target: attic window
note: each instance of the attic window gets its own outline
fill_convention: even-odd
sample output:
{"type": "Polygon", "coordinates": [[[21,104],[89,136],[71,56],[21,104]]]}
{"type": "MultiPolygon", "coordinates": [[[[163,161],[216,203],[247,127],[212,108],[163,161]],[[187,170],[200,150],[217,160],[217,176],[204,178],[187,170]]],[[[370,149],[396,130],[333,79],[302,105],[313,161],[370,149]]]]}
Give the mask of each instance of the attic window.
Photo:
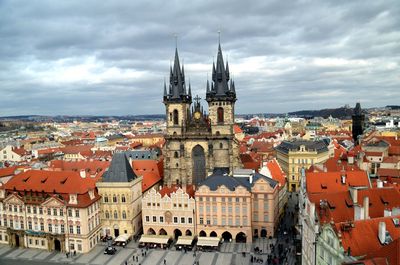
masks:
{"type": "Polygon", "coordinates": [[[380,198],[382,203],[385,205],[388,205],[389,203],[386,199],[381,196],[380,198]]]}
{"type": "Polygon", "coordinates": [[[349,208],[353,207],[353,205],[352,201],[350,201],[346,199],[345,202],[347,207],[349,208]]]}
{"type": "Polygon", "coordinates": [[[321,188],[323,189],[327,189],[327,185],[323,183],[321,183],[321,188]]]}
{"type": "Polygon", "coordinates": [[[61,181],[60,182],[61,184],[65,184],[67,180],[67,178],[66,178],[61,181]]]}
{"type": "Polygon", "coordinates": [[[27,182],[28,181],[30,177],[26,177],[28,178],[23,179],[23,182],[27,182]]]}
{"type": "Polygon", "coordinates": [[[42,184],[46,182],[48,178],[44,178],[46,179],[42,179],[41,182],[42,184]]]}
{"type": "Polygon", "coordinates": [[[398,218],[394,218],[392,219],[395,226],[395,227],[399,227],[400,225],[400,219],[398,218]]]}

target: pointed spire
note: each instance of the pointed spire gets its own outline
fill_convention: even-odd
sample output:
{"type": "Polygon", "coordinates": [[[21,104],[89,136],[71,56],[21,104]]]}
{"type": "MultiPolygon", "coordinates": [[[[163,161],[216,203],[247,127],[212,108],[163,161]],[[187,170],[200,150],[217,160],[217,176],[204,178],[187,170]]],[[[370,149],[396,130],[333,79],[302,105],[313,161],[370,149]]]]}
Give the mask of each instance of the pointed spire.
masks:
{"type": "Polygon", "coordinates": [[[189,79],[189,89],[188,94],[191,98],[192,95],[191,90],[191,84],[189,79]]]}
{"type": "Polygon", "coordinates": [[[210,92],[210,87],[208,78],[207,77],[206,91],[207,94],[211,93],[210,92]]]}
{"type": "Polygon", "coordinates": [[[167,94],[166,81],[164,76],[164,98],[168,97],[167,96],[167,94]]]}

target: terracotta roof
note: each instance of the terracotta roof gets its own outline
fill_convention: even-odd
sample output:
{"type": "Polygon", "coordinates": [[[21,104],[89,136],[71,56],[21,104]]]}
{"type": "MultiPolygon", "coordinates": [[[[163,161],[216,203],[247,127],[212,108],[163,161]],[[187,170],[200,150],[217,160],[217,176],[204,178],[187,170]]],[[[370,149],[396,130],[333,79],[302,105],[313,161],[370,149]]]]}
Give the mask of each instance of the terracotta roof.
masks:
{"type": "Polygon", "coordinates": [[[381,168],[378,168],[377,175],[377,176],[382,177],[388,177],[386,176],[395,177],[400,177],[400,169],[381,168]]]}
{"type": "Polygon", "coordinates": [[[261,141],[256,141],[251,145],[250,150],[255,152],[264,153],[273,152],[274,150],[274,148],[273,143],[261,141]]]}
{"type": "Polygon", "coordinates": [[[343,191],[347,191],[349,186],[358,187],[370,187],[370,185],[367,173],[364,171],[355,171],[344,171],[346,177],[344,185],[341,181],[342,172],[306,172],[306,184],[308,193],[323,193],[343,191]]]}
{"type": "Polygon", "coordinates": [[[372,257],[380,257],[381,260],[382,259],[387,260],[390,262],[388,263],[366,263],[371,265],[378,264],[400,264],[400,239],[397,239],[388,245],[383,246],[383,247],[378,250],[371,253],[368,253],[367,258],[370,258],[372,260],[380,259],[378,258],[371,258],[372,257]]]}
{"type": "Polygon", "coordinates": [[[390,146],[389,149],[388,153],[390,154],[388,155],[400,155],[400,146],[390,146]]]}
{"type": "MultiPolygon", "coordinates": [[[[172,185],[171,187],[165,186],[160,190],[159,191],[159,192],[161,196],[162,197],[166,196],[170,196],[172,192],[173,193],[175,192],[180,188],[185,189],[180,186],[181,185],[172,185]]],[[[192,198],[194,198],[195,192],[195,186],[193,185],[187,185],[186,188],[186,193],[192,198]]]]}
{"type": "MultiPolygon", "coordinates": [[[[309,198],[311,202],[315,203],[316,208],[316,212],[319,216],[322,223],[328,223],[333,220],[335,223],[348,221],[350,220],[354,220],[354,206],[352,198],[349,191],[341,191],[341,192],[309,194],[309,198]],[[321,204],[321,202],[325,202],[325,204],[321,204]]],[[[384,216],[384,210],[390,210],[397,207],[400,207],[400,192],[394,187],[384,188],[359,189],[357,193],[358,194],[357,199],[358,205],[363,206],[363,201],[365,197],[369,197],[369,218],[378,218],[384,216]]]]}
{"type": "Polygon", "coordinates": [[[343,223],[336,223],[335,225],[336,231],[341,234],[341,238],[343,247],[346,252],[350,247],[350,254],[357,257],[367,255],[381,250],[385,246],[380,243],[378,235],[379,225],[380,222],[386,222],[386,231],[388,231],[393,241],[397,240],[400,236],[400,227],[396,227],[393,222],[393,217],[385,217],[381,218],[377,218],[364,220],[354,221],[354,227],[344,228],[343,223]]]}
{"type": "Polygon", "coordinates": [[[52,193],[55,191],[56,193],[69,194],[85,194],[90,189],[94,189],[95,187],[96,179],[88,177],[82,179],[79,172],[71,171],[56,171],[34,170],[29,170],[27,171],[16,175],[5,184],[5,189],[10,190],[25,191],[23,190],[30,191],[52,193]]]}
{"type": "Polygon", "coordinates": [[[21,156],[23,156],[27,154],[28,152],[22,147],[18,148],[13,148],[12,151],[17,154],[21,156]]]}
{"type": "Polygon", "coordinates": [[[133,160],[132,163],[132,167],[136,175],[144,177],[142,179],[142,192],[146,191],[162,180],[162,174],[160,170],[160,163],[162,166],[162,161],[152,160],[133,160]]]}
{"type": "Polygon", "coordinates": [[[279,182],[281,186],[284,186],[286,183],[286,176],[282,169],[281,168],[277,160],[275,158],[272,160],[268,161],[266,165],[270,172],[273,179],[279,182]]]}
{"type": "Polygon", "coordinates": [[[234,123],[233,128],[235,134],[243,133],[242,129],[236,124],[235,125],[234,123]]]}
{"type": "Polygon", "coordinates": [[[248,169],[258,170],[259,169],[261,164],[259,160],[255,159],[251,154],[239,154],[240,158],[243,165],[243,168],[248,169]]]}
{"type": "Polygon", "coordinates": [[[369,151],[365,152],[365,155],[368,156],[373,156],[382,157],[383,156],[383,152],[367,152],[369,151]]]}
{"type": "Polygon", "coordinates": [[[13,167],[0,168],[0,178],[2,177],[6,177],[11,176],[15,174],[15,170],[16,172],[19,168],[20,169],[25,167],[17,166],[11,166],[13,167]]]}
{"type": "Polygon", "coordinates": [[[93,145],[76,145],[72,146],[68,146],[61,148],[61,151],[66,154],[76,154],[81,153],[88,152],[92,153],[91,148],[93,148],[93,145]]]}
{"type": "Polygon", "coordinates": [[[50,162],[50,168],[57,170],[64,171],[77,171],[84,170],[89,174],[93,175],[93,174],[101,176],[102,175],[101,173],[109,167],[111,161],[88,160],[74,161],[54,160],[50,162]]]}
{"type": "Polygon", "coordinates": [[[400,162],[400,156],[387,156],[389,157],[384,157],[382,163],[389,163],[396,164],[400,162]]]}
{"type": "Polygon", "coordinates": [[[361,260],[353,262],[348,262],[342,264],[346,265],[385,265],[396,264],[400,264],[398,263],[388,263],[387,259],[384,257],[377,257],[379,258],[374,258],[361,260]]]}

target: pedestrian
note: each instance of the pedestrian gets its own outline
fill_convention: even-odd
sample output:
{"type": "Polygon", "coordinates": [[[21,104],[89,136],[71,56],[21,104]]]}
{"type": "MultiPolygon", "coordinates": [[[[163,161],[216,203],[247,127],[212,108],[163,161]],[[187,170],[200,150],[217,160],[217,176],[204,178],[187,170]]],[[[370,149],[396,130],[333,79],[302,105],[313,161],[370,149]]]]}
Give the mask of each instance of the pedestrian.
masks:
{"type": "Polygon", "coordinates": [[[164,259],[164,265],[166,264],[166,259],[164,259]]]}
{"type": "Polygon", "coordinates": [[[125,261],[125,265],[127,265],[127,261],[125,261]]]}
{"type": "Polygon", "coordinates": [[[76,250],[74,250],[74,256],[76,256],[76,250]]]}
{"type": "Polygon", "coordinates": [[[67,251],[66,253],[66,257],[68,258],[69,257],[69,253],[67,251]]]}
{"type": "Polygon", "coordinates": [[[139,259],[137,255],[136,257],[136,261],[138,262],[138,258],[139,259]]]}

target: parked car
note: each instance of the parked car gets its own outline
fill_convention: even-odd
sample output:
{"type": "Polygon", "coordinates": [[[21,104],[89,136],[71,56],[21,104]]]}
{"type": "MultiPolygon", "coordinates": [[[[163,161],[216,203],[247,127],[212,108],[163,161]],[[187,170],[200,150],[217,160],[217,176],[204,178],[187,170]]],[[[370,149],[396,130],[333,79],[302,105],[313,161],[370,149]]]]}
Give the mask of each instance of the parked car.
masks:
{"type": "Polygon", "coordinates": [[[104,250],[104,254],[110,255],[114,255],[117,251],[118,250],[114,247],[108,246],[110,247],[108,247],[104,250]]]}

